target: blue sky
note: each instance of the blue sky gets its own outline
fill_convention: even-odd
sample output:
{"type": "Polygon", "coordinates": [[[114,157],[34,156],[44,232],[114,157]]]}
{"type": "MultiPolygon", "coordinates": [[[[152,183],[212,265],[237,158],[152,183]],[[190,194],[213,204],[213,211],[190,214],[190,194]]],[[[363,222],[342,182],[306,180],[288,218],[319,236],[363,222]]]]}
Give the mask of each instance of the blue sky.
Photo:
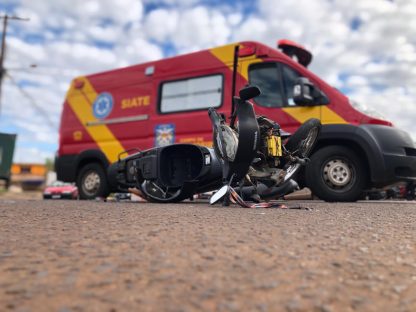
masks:
{"type": "Polygon", "coordinates": [[[5,66],[10,76],[4,78],[0,122],[0,132],[18,133],[18,138],[14,161],[19,162],[44,162],[45,158],[53,158],[57,148],[59,119],[63,100],[71,78],[78,75],[96,72],[220,45],[240,40],[255,40],[274,46],[278,39],[287,38],[301,43],[313,52],[314,58],[311,69],[321,77],[371,109],[379,111],[397,126],[416,135],[416,47],[416,1],[363,0],[359,1],[325,0],[260,0],[256,1],[186,0],[71,0],[3,0],[0,4],[0,13],[30,18],[30,22],[10,21],[7,36],[8,45],[5,66]]]}

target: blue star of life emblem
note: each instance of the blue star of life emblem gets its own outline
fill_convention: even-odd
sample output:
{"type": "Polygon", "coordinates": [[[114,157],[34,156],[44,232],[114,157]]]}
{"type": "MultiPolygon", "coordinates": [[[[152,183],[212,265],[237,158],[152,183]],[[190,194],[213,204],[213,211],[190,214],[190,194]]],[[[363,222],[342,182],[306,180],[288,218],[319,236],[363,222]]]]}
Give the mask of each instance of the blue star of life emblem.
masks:
{"type": "Polygon", "coordinates": [[[109,93],[102,93],[98,95],[93,104],[93,112],[94,116],[98,119],[103,119],[107,117],[111,112],[113,107],[113,99],[111,94],[109,93]]]}

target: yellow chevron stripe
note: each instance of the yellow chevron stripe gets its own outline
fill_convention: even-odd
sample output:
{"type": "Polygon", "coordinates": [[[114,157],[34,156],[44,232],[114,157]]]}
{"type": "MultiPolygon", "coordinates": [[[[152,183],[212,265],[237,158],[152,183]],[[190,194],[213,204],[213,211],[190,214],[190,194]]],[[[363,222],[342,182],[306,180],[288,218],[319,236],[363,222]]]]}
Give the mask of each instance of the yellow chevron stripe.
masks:
{"type": "MultiPolygon", "coordinates": [[[[211,49],[210,52],[223,63],[232,71],[233,69],[234,49],[237,44],[231,44],[211,49]]],[[[245,57],[240,59],[238,64],[239,68],[239,72],[242,77],[248,82],[248,66],[254,63],[261,62],[263,61],[255,55],[245,57]]],[[[240,49],[244,46],[240,44],[240,49]]]]}
{"type": "Polygon", "coordinates": [[[326,105],[319,105],[321,106],[303,107],[286,107],[281,109],[293,118],[302,123],[311,118],[319,118],[322,124],[348,124],[348,122],[339,115],[332,110],[326,105]]]}
{"type": "Polygon", "coordinates": [[[238,44],[230,44],[228,45],[227,45],[210,49],[210,52],[217,58],[227,66],[228,66],[230,70],[234,70],[233,69],[234,47],[238,44]]]}
{"type": "Polygon", "coordinates": [[[324,124],[347,124],[350,122],[348,122],[335,112],[325,105],[322,105],[321,108],[321,122],[324,124]]]}
{"type": "Polygon", "coordinates": [[[313,106],[311,107],[288,107],[282,108],[283,111],[299,122],[302,123],[309,119],[313,117],[318,118],[320,117],[320,106],[313,106]]]}
{"type": "Polygon", "coordinates": [[[258,63],[264,61],[260,58],[256,58],[256,56],[245,57],[244,60],[240,63],[241,67],[241,71],[240,72],[241,76],[243,76],[247,82],[247,84],[249,80],[248,75],[248,68],[251,64],[258,63]]]}
{"type": "Polygon", "coordinates": [[[97,93],[92,85],[86,77],[80,77],[75,80],[80,81],[81,79],[84,83],[83,89],[75,89],[73,82],[70,89],[67,94],[67,100],[70,106],[85,129],[93,139],[110,162],[113,162],[117,160],[118,154],[124,151],[123,147],[106,125],[102,125],[86,126],[87,122],[97,121],[93,114],[91,105],[97,96],[97,93]]]}

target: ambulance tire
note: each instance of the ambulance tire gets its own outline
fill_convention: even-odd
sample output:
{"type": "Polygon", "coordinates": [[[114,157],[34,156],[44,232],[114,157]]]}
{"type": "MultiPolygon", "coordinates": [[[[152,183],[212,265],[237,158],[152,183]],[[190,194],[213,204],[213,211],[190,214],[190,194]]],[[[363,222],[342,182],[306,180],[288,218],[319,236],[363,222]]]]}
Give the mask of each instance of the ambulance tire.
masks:
{"type": "Polygon", "coordinates": [[[367,185],[368,177],[368,173],[364,164],[356,152],[347,147],[338,145],[331,145],[323,148],[315,152],[311,157],[311,162],[305,167],[305,173],[306,185],[311,189],[312,193],[321,199],[330,202],[352,202],[360,199],[367,185]]]}
{"type": "Polygon", "coordinates": [[[77,186],[79,191],[79,195],[80,199],[88,199],[105,198],[110,194],[110,189],[108,184],[106,172],[100,164],[93,162],[85,165],[80,169],[77,178],[77,186]]]}

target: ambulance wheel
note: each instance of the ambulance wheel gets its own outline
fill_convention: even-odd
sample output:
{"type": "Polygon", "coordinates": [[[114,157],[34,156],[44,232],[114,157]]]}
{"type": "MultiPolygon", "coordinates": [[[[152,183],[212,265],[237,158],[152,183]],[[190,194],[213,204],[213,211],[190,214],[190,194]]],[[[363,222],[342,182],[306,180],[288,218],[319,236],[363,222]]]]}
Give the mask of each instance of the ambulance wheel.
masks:
{"type": "Polygon", "coordinates": [[[102,166],[97,163],[88,163],[80,169],[77,179],[77,186],[79,191],[79,195],[81,199],[94,199],[98,197],[106,197],[110,194],[106,173],[102,166]]]}
{"type": "Polygon", "coordinates": [[[314,153],[311,158],[311,162],[306,166],[305,171],[306,184],[311,190],[313,194],[326,201],[332,202],[336,201],[345,202],[351,202],[359,199],[367,185],[368,177],[368,173],[364,164],[357,154],[352,149],[342,146],[335,145],[322,148],[314,153]]]}

